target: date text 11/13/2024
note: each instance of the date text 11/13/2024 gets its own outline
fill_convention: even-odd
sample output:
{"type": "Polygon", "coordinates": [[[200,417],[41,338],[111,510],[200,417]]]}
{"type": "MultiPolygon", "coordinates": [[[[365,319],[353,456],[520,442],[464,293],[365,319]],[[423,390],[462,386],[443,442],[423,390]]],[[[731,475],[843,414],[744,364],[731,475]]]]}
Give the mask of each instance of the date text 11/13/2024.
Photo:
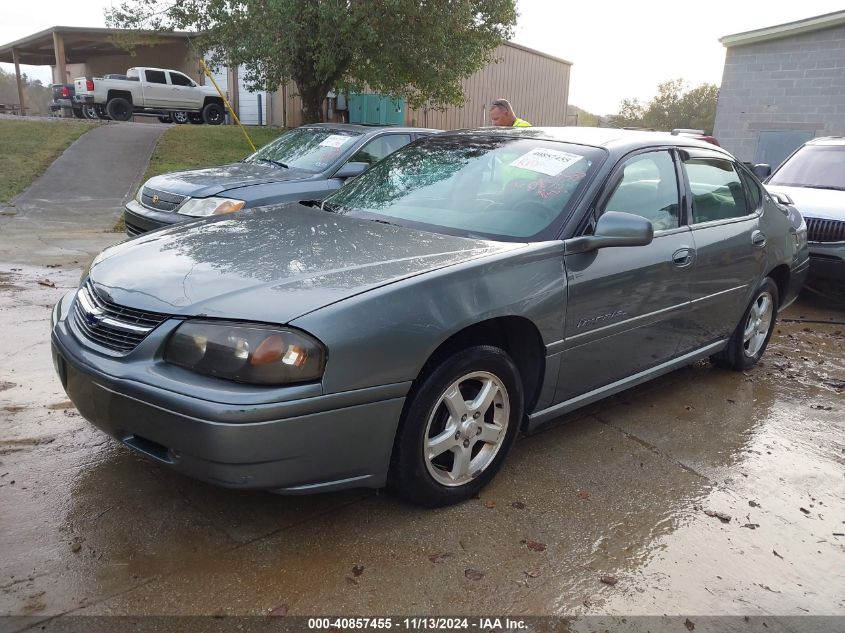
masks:
{"type": "Polygon", "coordinates": [[[474,618],[454,617],[353,617],[349,618],[335,617],[333,618],[309,618],[307,625],[309,630],[388,630],[392,629],[414,631],[476,630],[481,631],[508,630],[516,630],[525,629],[527,625],[524,620],[516,619],[492,617],[478,617],[474,618]]]}

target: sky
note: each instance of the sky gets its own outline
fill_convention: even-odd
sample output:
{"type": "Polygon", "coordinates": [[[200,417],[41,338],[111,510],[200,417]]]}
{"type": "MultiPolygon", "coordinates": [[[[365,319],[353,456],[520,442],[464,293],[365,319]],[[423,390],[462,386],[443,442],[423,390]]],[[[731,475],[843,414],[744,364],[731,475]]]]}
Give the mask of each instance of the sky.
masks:
{"type": "MultiPolygon", "coordinates": [[[[693,86],[706,82],[720,84],[725,52],[718,40],[722,36],[792,21],[845,9],[844,0],[804,0],[800,2],[765,2],[745,0],[710,0],[698,3],[661,0],[605,0],[601,2],[565,2],[561,0],[517,0],[519,19],[512,41],[573,62],[570,84],[570,103],[597,114],[616,113],[622,99],[634,97],[646,102],[656,94],[658,83],[682,77],[693,86]]],[[[112,3],[106,0],[31,0],[27,2],[4,2],[0,12],[0,43],[7,43],[55,25],[72,26],[104,26],[103,9],[112,3]]],[[[45,82],[50,82],[49,67],[22,67],[23,71],[45,82]]],[[[1,64],[8,71],[12,65],[1,64]]]]}

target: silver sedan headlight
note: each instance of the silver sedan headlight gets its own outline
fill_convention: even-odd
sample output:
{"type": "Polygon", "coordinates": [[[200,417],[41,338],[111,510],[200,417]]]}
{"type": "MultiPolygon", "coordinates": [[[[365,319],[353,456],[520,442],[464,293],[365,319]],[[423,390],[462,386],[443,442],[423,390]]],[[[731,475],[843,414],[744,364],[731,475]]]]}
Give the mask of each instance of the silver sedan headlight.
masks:
{"type": "Polygon", "coordinates": [[[303,332],[287,328],[208,321],[190,320],[179,326],[171,336],[166,346],[164,357],[165,361],[202,374],[244,383],[275,385],[316,381],[322,377],[326,360],[326,350],[320,342],[303,332]]]}
{"type": "Polygon", "coordinates": [[[204,217],[229,213],[241,210],[245,205],[245,201],[235,199],[216,197],[208,198],[190,198],[177,209],[177,213],[188,216],[197,217],[204,217]]]}

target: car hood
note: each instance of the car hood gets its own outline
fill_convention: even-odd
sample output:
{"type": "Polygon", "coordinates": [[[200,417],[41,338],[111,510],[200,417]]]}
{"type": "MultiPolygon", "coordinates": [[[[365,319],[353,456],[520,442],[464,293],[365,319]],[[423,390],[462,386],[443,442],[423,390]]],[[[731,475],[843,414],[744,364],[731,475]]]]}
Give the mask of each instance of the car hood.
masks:
{"type": "Polygon", "coordinates": [[[215,167],[170,173],[156,176],[147,181],[144,185],[161,191],[193,197],[204,197],[213,196],[227,190],[251,185],[308,179],[315,177],[313,173],[299,169],[287,169],[269,164],[261,164],[238,162],[215,167]]]}
{"type": "Polygon", "coordinates": [[[398,280],[505,250],[524,248],[526,244],[500,243],[442,235],[338,215],[295,203],[258,208],[159,231],[117,244],[95,258],[89,279],[106,298],[122,306],[173,315],[202,316],[284,324],[313,310],[398,280]]]}
{"type": "Polygon", "coordinates": [[[793,201],[796,207],[804,217],[822,219],[845,220],[845,191],[841,191],[829,189],[820,189],[774,185],[766,185],[766,189],[772,192],[786,193],[793,201]]]}

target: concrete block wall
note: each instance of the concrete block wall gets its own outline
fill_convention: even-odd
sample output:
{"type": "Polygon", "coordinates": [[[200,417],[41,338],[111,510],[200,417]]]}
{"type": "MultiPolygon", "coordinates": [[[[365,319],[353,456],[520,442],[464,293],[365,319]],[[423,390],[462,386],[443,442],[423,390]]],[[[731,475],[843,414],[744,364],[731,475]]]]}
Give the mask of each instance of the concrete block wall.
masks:
{"type": "Polygon", "coordinates": [[[812,132],[814,136],[845,135],[845,25],[777,39],[728,48],[718,102],[714,133],[722,145],[741,160],[754,161],[759,131],[766,130],[796,130],[812,132]]]}

